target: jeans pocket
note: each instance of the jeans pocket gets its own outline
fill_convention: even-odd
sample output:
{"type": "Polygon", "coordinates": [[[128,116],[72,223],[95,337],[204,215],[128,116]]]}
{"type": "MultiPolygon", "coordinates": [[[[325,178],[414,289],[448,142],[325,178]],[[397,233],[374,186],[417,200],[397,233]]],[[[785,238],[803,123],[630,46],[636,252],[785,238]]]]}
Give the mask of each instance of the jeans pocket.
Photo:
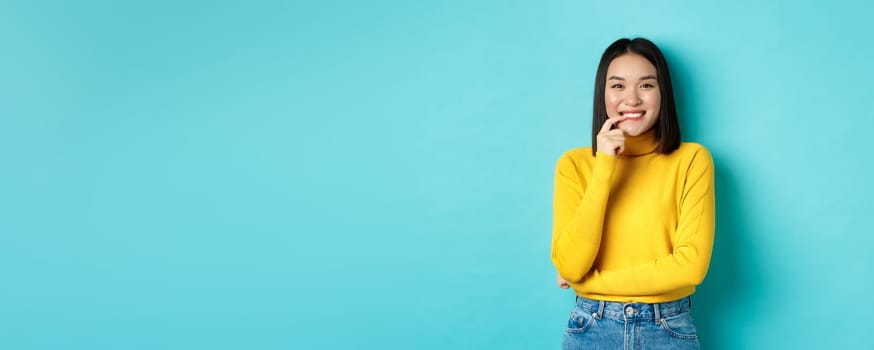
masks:
{"type": "Polygon", "coordinates": [[[659,322],[662,328],[672,336],[679,339],[697,339],[697,330],[691,312],[687,311],[680,314],[660,319],[659,322]]]}
{"type": "Polygon", "coordinates": [[[595,315],[588,313],[584,310],[577,308],[576,307],[569,317],[567,326],[565,332],[572,334],[576,334],[585,332],[595,321],[595,315]]]}

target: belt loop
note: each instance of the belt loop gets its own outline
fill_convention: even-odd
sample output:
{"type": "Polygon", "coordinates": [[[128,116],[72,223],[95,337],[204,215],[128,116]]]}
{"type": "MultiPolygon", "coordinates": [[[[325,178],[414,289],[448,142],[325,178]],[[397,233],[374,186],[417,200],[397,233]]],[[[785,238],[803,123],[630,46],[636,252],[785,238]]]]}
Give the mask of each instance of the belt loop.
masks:
{"type": "Polygon", "coordinates": [[[601,319],[603,316],[604,311],[605,307],[605,301],[601,300],[599,303],[598,315],[598,319],[601,319]]]}
{"type": "Polygon", "coordinates": [[[661,318],[660,311],[660,304],[658,303],[654,303],[653,305],[655,320],[656,323],[659,323],[661,318]]]}

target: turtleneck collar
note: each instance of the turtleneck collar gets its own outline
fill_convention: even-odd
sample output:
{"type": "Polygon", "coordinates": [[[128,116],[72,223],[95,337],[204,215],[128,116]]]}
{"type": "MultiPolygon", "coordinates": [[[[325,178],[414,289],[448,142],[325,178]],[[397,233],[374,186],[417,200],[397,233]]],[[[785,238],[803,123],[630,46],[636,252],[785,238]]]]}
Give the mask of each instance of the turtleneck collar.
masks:
{"type": "Polygon", "coordinates": [[[655,128],[650,128],[649,130],[638,136],[625,136],[625,150],[618,156],[623,157],[632,157],[645,155],[655,153],[658,146],[658,142],[655,136],[655,128]]]}

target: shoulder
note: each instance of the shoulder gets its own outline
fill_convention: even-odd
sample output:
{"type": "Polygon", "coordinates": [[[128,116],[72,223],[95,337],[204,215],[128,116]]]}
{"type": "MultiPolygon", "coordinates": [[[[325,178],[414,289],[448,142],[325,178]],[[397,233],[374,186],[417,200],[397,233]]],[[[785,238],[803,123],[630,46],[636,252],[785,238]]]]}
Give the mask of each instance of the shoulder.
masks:
{"type": "Polygon", "coordinates": [[[576,147],[563,152],[556,162],[556,172],[568,175],[572,173],[579,173],[583,169],[591,168],[591,164],[593,163],[592,147],[576,147]]]}
{"type": "Polygon", "coordinates": [[[690,170],[698,169],[701,171],[712,172],[713,168],[713,158],[711,152],[702,144],[694,142],[682,142],[679,148],[672,153],[672,156],[676,157],[680,164],[681,164],[690,170]]]}
{"type": "Polygon", "coordinates": [[[562,153],[557,162],[559,166],[566,165],[571,165],[589,163],[594,158],[592,154],[592,147],[576,147],[568,150],[562,153]]]}
{"type": "Polygon", "coordinates": [[[693,142],[682,142],[679,148],[673,152],[683,158],[690,158],[713,162],[712,161],[712,156],[709,150],[703,145],[699,143],[693,142]]]}

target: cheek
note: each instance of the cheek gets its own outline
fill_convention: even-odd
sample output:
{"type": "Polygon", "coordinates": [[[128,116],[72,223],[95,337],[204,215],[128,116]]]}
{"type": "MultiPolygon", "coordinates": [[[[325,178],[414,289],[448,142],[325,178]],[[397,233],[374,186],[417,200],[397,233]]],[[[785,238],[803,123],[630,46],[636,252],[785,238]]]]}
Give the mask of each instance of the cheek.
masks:
{"type": "Polygon", "coordinates": [[[616,95],[608,94],[606,95],[605,96],[605,103],[608,110],[615,110],[617,105],[621,102],[621,98],[616,95]]]}
{"type": "Polygon", "coordinates": [[[645,98],[645,102],[653,108],[658,109],[660,106],[660,94],[657,92],[651,94],[647,94],[645,98]]]}

